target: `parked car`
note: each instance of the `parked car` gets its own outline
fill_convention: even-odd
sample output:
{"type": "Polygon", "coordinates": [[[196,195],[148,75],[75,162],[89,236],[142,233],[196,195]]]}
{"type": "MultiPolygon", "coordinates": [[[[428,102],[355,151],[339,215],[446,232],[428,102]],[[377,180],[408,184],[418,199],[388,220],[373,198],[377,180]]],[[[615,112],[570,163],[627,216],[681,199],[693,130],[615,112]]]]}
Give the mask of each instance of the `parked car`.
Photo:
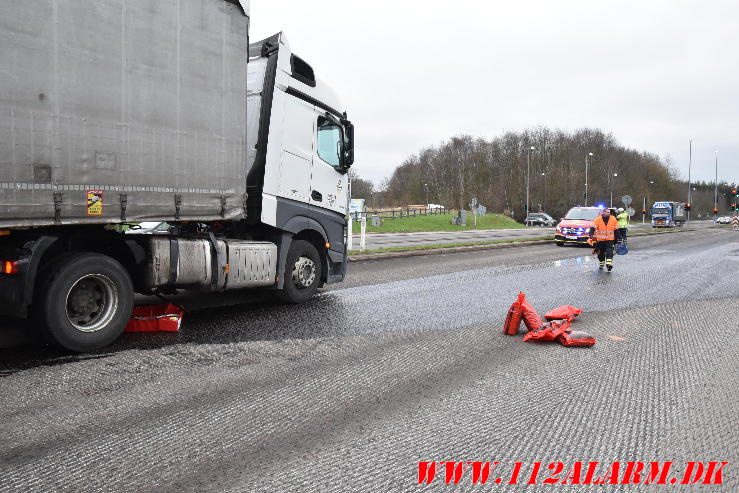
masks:
{"type": "Polygon", "coordinates": [[[594,222],[602,209],[599,207],[573,207],[567,213],[557,226],[555,232],[555,237],[554,241],[557,246],[562,246],[566,243],[587,244],[590,228],[594,226],[594,222]]]}
{"type": "Polygon", "coordinates": [[[545,213],[529,213],[524,222],[525,225],[530,226],[537,226],[552,227],[556,225],[556,221],[549,215],[545,213]]]}

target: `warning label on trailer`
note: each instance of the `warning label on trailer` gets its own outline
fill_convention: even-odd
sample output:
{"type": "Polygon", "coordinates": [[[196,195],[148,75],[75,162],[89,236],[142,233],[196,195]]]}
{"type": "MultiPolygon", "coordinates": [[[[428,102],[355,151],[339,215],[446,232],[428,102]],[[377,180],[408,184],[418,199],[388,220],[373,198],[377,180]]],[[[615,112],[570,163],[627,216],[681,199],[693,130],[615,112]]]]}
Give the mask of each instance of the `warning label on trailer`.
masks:
{"type": "Polygon", "coordinates": [[[103,214],[103,190],[87,190],[87,216],[98,216],[103,214]]]}

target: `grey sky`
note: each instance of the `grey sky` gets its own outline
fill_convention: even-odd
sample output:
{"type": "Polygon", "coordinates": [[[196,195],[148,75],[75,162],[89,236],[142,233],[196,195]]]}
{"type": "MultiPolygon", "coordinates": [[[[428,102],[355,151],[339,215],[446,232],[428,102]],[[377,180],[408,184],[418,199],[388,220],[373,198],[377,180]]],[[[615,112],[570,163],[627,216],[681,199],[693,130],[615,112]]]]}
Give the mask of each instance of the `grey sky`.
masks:
{"type": "Polygon", "coordinates": [[[343,100],[357,129],[357,172],[378,183],[409,155],[461,132],[486,137],[540,125],[571,130],[589,125],[612,133],[623,145],[672,157],[673,164],[687,178],[689,139],[693,139],[693,179],[714,181],[714,150],[719,150],[719,180],[739,181],[739,2],[728,0],[681,1],[593,0],[426,1],[418,0],[251,0],[251,35],[253,41],[284,30],[294,51],[313,65],[317,76],[331,84],[343,100]]]}

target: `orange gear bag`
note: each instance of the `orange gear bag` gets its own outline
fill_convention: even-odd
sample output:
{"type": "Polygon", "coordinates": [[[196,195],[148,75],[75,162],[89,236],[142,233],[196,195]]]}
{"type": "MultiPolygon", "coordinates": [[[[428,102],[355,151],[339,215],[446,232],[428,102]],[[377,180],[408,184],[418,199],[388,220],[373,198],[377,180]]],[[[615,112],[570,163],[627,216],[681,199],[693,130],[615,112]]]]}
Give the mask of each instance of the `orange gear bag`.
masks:
{"type": "Polygon", "coordinates": [[[548,311],[545,315],[545,319],[550,320],[557,320],[564,319],[572,321],[583,312],[583,310],[570,305],[564,305],[548,311]]]}
{"type": "Polygon", "coordinates": [[[510,335],[514,335],[518,334],[520,325],[522,319],[523,313],[522,305],[525,301],[525,297],[524,293],[520,292],[517,298],[509,308],[504,327],[504,334],[510,335]]]}
{"type": "Polygon", "coordinates": [[[528,301],[524,300],[522,304],[523,317],[524,323],[529,332],[540,328],[543,324],[541,317],[533,307],[528,301]]]}
{"type": "Polygon", "coordinates": [[[533,341],[551,341],[556,339],[570,329],[570,321],[566,320],[556,320],[550,322],[536,330],[534,330],[524,335],[523,340],[524,342],[533,341]]]}

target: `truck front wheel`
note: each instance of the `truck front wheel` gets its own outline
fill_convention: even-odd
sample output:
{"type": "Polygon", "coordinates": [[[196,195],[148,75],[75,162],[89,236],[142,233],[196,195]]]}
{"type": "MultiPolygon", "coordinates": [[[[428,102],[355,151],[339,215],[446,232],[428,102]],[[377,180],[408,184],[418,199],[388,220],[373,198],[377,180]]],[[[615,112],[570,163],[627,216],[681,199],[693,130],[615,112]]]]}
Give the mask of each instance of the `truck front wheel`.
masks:
{"type": "Polygon", "coordinates": [[[101,348],[113,342],[121,333],[129,320],[133,307],[133,286],[129,274],[118,261],[105,255],[94,253],[69,253],[51,261],[43,270],[37,284],[32,315],[34,325],[41,329],[48,340],[68,350],[82,352],[101,348]]]}
{"type": "Polygon", "coordinates": [[[321,281],[321,261],[317,249],[310,243],[303,240],[297,240],[292,242],[286,259],[283,289],[279,292],[279,296],[282,301],[289,303],[301,303],[312,297],[316,292],[321,281]]]}

